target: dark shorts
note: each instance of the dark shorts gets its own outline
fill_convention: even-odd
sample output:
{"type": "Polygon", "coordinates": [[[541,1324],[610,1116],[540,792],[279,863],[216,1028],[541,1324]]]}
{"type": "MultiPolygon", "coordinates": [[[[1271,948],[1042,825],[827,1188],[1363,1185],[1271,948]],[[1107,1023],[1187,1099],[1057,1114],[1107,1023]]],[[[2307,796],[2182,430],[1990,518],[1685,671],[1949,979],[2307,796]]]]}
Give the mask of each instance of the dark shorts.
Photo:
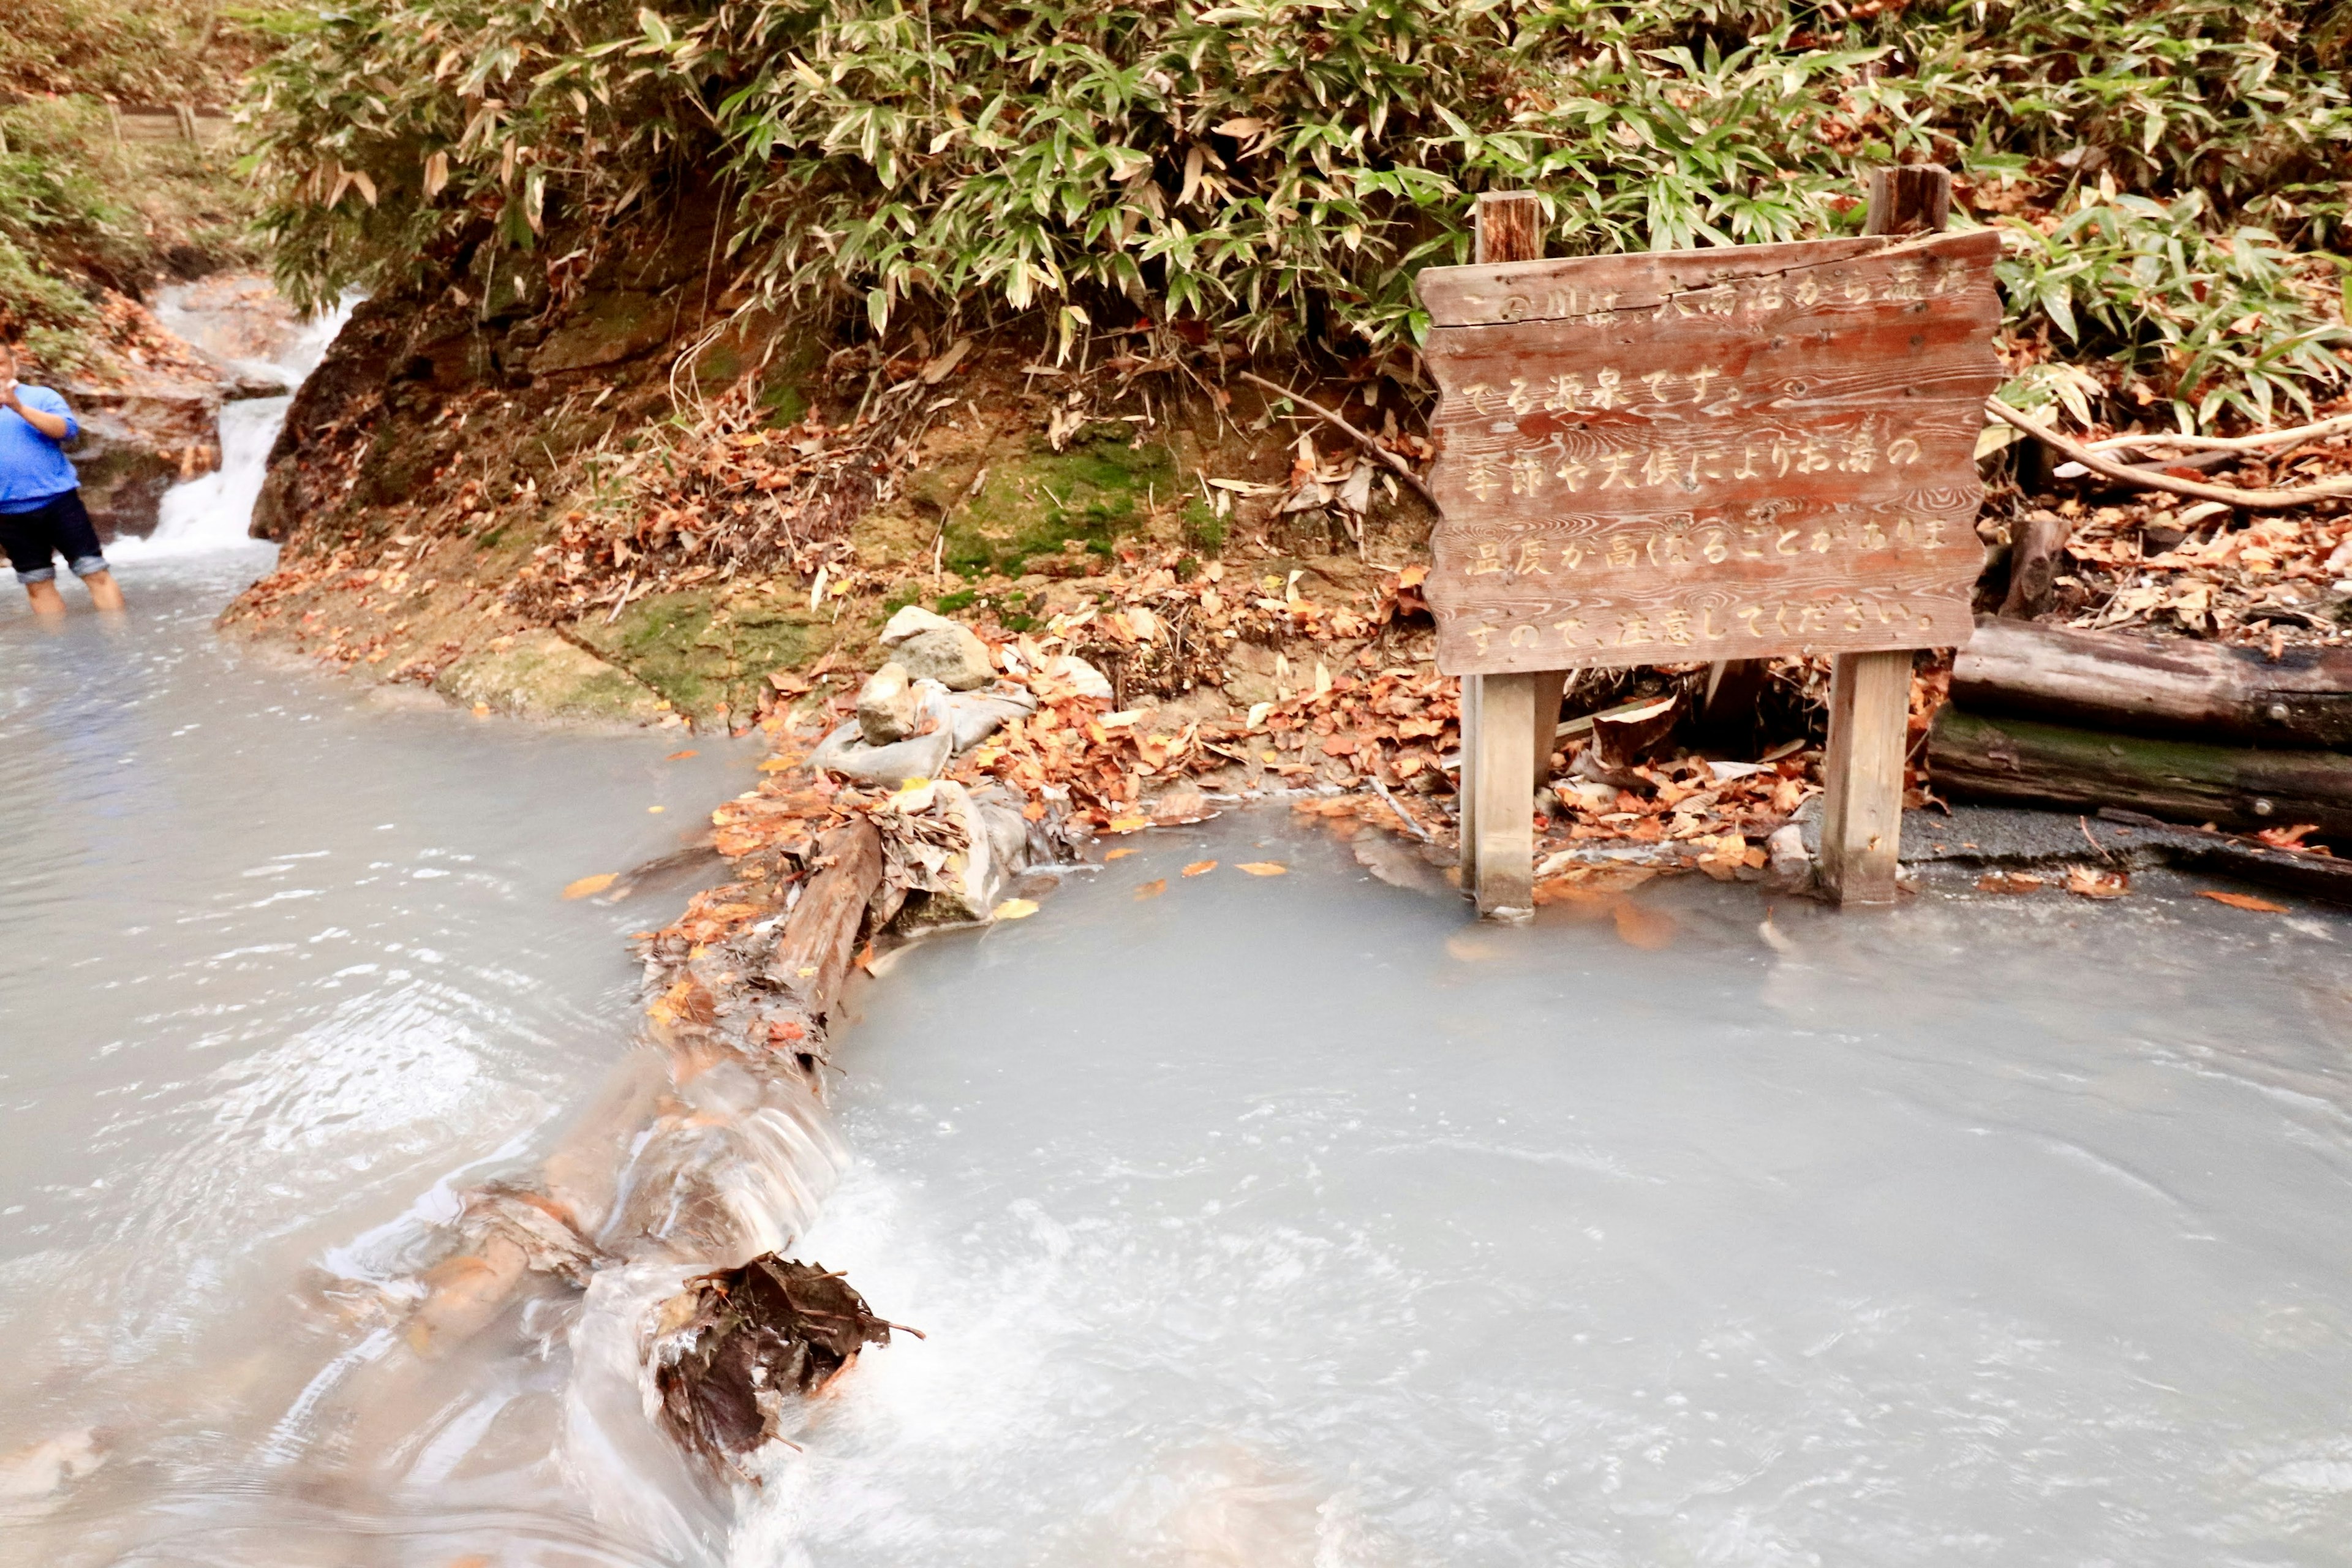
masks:
{"type": "Polygon", "coordinates": [[[0,542],[21,584],[53,581],[57,575],[53,557],[62,554],[75,576],[85,577],[108,569],[98,537],[77,489],[51,497],[42,506],[27,511],[0,514],[0,542]]]}

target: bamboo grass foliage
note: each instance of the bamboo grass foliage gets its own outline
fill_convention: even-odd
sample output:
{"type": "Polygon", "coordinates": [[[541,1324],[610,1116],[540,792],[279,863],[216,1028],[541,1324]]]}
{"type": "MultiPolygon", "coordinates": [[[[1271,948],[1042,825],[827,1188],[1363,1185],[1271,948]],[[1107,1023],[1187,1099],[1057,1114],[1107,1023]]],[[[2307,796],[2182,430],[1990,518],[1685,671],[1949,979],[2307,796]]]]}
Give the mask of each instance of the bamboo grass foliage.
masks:
{"type": "Polygon", "coordinates": [[[1862,166],[1930,158],[1959,169],[1974,218],[2009,230],[2003,269],[2021,401],[2087,397],[2062,362],[2110,357],[2122,368],[2103,395],[2171,401],[2184,421],[2307,403],[2345,379],[2341,240],[2352,161],[2345,50],[2352,4],[2133,0],[1878,0],[1798,6],[1718,0],[1160,0],[1114,5],[1089,0],[725,0],[659,10],[604,0],[356,0],[306,18],[262,74],[255,107],[287,283],[306,298],[396,282],[486,224],[511,247],[559,247],[696,191],[726,199],[731,264],[773,295],[863,311],[878,331],[912,300],[974,320],[1037,311],[1064,335],[1113,317],[1190,320],[1260,349],[1318,345],[1359,353],[1414,342],[1426,327],[1409,289],[1418,267],[1467,258],[1469,204],[1482,190],[1536,189],[1548,202],[1554,254],[1727,244],[1853,232],[1862,166]]]}

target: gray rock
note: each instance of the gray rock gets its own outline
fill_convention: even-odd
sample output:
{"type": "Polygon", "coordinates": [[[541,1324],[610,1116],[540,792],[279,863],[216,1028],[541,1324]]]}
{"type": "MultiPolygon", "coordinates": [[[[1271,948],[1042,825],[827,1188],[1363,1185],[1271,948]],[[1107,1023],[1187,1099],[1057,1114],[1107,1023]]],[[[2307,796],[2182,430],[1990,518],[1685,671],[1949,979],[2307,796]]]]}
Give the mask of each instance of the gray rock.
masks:
{"type": "Polygon", "coordinates": [[[1767,839],[1768,862],[1763,879],[1769,891],[1793,893],[1811,888],[1815,869],[1804,842],[1804,829],[1793,821],[1774,831],[1767,839]]]}
{"type": "Polygon", "coordinates": [[[877,639],[885,647],[893,647],[922,632],[961,629],[959,623],[914,605],[908,605],[896,611],[877,639]]]}
{"type": "Polygon", "coordinates": [[[921,722],[922,708],[906,668],[895,662],[887,663],[866,680],[857,696],[856,712],[862,737],[867,744],[880,748],[912,737],[921,722]]]}
{"type": "Polygon", "coordinates": [[[935,679],[952,690],[971,690],[991,684],[995,678],[994,663],[985,644],[966,626],[911,604],[895,613],[878,637],[883,646],[893,649],[893,658],[914,677],[935,679]]]}
{"type": "Polygon", "coordinates": [[[986,808],[973,800],[962,785],[943,780],[934,787],[925,814],[956,823],[963,839],[963,847],[935,856],[929,862],[906,865],[909,889],[929,895],[922,900],[909,900],[895,922],[904,929],[989,921],[1003,887],[1008,868],[999,854],[999,837],[986,808]]]}
{"type": "Polygon", "coordinates": [[[953,755],[952,732],[945,724],[929,733],[883,746],[867,745],[856,721],[850,721],[828,734],[810,759],[813,767],[828,771],[870,786],[898,789],[909,779],[937,777],[953,755]]]}
{"type": "Polygon", "coordinates": [[[971,748],[1013,718],[1024,716],[1035,710],[1035,699],[1018,688],[943,693],[941,700],[954,735],[954,751],[959,753],[971,748]]]}
{"type": "Polygon", "coordinates": [[[996,674],[987,645],[967,628],[950,623],[941,627],[920,630],[895,644],[892,656],[912,677],[935,679],[952,690],[967,691],[991,684],[996,674]]]}

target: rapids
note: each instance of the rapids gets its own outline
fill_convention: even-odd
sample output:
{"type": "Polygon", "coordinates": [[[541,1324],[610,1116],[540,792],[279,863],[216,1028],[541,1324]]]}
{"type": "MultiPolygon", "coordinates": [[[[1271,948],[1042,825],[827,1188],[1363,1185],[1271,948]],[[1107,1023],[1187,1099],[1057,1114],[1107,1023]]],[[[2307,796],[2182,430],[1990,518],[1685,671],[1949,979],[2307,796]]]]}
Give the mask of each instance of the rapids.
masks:
{"type": "MultiPolygon", "coordinates": [[[[44,626],[0,595],[0,1560],[47,1567],[1224,1568],[1706,1564],[2340,1563],[2352,1528],[2352,921],[2225,910],[2157,875],[2112,906],[1936,884],[1898,911],[1847,917],[1696,879],[1643,888],[1621,914],[1549,909],[1528,930],[1479,929],[1458,903],[1373,881],[1344,846],[1273,809],[1128,841],[1139,853],[1067,878],[1034,917],[891,953],[849,997],[834,1114],[763,1105],[768,1163],[726,1190],[798,1256],[845,1270],[880,1314],[928,1332],[867,1353],[730,1499],[692,1479],[642,1414],[642,1327],[683,1266],[651,1257],[603,1269],[584,1294],[547,1281],[448,1354],[413,1356],[403,1321],[469,1185],[533,1170],[646,1079],[627,932],[667,918],[677,887],[615,906],[558,898],[568,880],[661,854],[750,778],[754,752],[719,738],[532,731],[355,688],[218,642],[210,618],[272,559],[242,531],[284,399],[233,406],[222,471],[173,491],[155,539],[114,548],[132,612],[44,626]]],[[[725,1119],[718,1073],[686,1110],[690,1126],[725,1119]]]]}

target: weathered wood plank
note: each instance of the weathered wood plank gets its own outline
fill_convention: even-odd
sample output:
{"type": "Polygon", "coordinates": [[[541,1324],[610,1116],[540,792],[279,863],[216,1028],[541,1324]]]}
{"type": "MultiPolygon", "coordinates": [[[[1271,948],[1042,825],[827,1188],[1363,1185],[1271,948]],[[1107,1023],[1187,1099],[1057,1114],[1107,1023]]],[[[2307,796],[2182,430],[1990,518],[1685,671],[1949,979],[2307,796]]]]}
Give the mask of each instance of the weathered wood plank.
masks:
{"type": "Polygon", "coordinates": [[[2124,734],[2018,719],[1988,717],[1947,705],[1931,729],[1928,759],[1937,789],[1951,797],[2053,804],[2085,810],[2126,805],[2168,820],[2246,829],[2310,823],[2330,836],[2352,833],[2352,756],[2327,750],[2266,750],[2124,734]]]}
{"type": "MultiPolygon", "coordinates": [[[[1444,445],[1432,484],[1443,510],[1431,582],[1441,667],[1457,674],[1904,647],[1964,640],[1972,623],[1966,602],[1981,558],[1970,527],[1980,498],[1972,455],[1984,398],[2000,379],[1990,340],[2000,315],[1990,276],[1998,237],[1970,235],[1748,247],[1771,256],[1612,257],[1538,264],[1551,288],[1635,294],[1642,280],[1712,284],[1654,293],[1656,304],[1433,330],[1427,355],[1442,391],[1433,425],[1444,445]],[[1729,619],[1696,620],[1710,606],[1729,619]]],[[[1441,298],[1456,268],[1423,272],[1423,300],[1441,298]]]]}
{"type": "Polygon", "coordinates": [[[2005,620],[1986,620],[1955,661],[1952,700],[1975,713],[2024,717],[2144,734],[2281,747],[2352,749],[2352,650],[2289,648],[2274,662],[2260,651],[2190,640],[2082,630],[2005,620]]]}
{"type": "Polygon", "coordinates": [[[1531,789],[1533,733],[1538,676],[1531,674],[1489,674],[1480,679],[1477,742],[1479,763],[1473,784],[1477,795],[1474,816],[1475,848],[1472,886],[1480,915],[1489,919],[1517,920],[1531,915],[1534,840],[1531,789]]]}
{"type": "Polygon", "coordinates": [[[884,863],[879,836],[870,822],[861,816],[828,833],[819,846],[819,866],[787,919],[771,966],[772,973],[816,1021],[823,1023],[839,994],[857,950],[857,940],[869,901],[882,880],[884,863]]]}
{"type": "MultiPolygon", "coordinates": [[[[1461,780],[1461,859],[1464,889],[1476,898],[1478,913],[1492,920],[1519,920],[1534,901],[1536,837],[1532,799],[1512,799],[1511,778],[1528,778],[1529,795],[1551,776],[1552,723],[1559,715],[1559,693],[1565,672],[1540,670],[1507,680],[1527,684],[1527,734],[1503,737],[1484,718],[1484,676],[1463,676],[1463,774],[1461,780]]],[[[1543,258],[1543,201],[1529,190],[1479,196],[1475,220],[1479,264],[1515,263],[1543,258]]],[[[1523,693],[1510,686],[1497,712],[1510,712],[1523,693]]]]}
{"type": "MultiPolygon", "coordinates": [[[[1840,904],[1883,905],[1895,901],[1908,730],[1908,704],[1913,660],[1908,650],[1840,652],[1832,660],[1830,730],[1823,755],[1824,821],[1820,868],[1822,884],[1840,904]]],[[[1948,211],[1951,178],[1945,169],[1925,166],[1871,171],[1865,233],[1874,236],[1943,228],[1948,211]]],[[[1965,606],[1976,574],[1972,565],[1958,592],[1965,606]]],[[[1982,418],[1972,395],[1966,405],[1973,419],[1982,418]]],[[[1967,473],[1974,475],[1973,442],[1967,473]]]]}
{"type": "Polygon", "coordinates": [[[1843,656],[1833,664],[1828,738],[1823,764],[1824,793],[1820,868],[1823,888],[1841,904],[1874,905],[1895,902],[1900,841],[1902,786],[1913,658],[1908,649],[1843,656]]]}
{"type": "Polygon", "coordinates": [[[1654,311],[1670,300],[1690,299],[1695,310],[1710,306],[1725,313],[1740,314],[1739,304],[1769,297],[1756,287],[1758,280],[1797,268],[1878,255],[1891,247],[1885,238],[1853,238],[1742,246],[1426,268],[1417,277],[1416,293],[1437,328],[1560,319],[1601,324],[1621,312],[1654,311]],[[1738,301],[1715,291],[1730,288],[1738,301]]]}

